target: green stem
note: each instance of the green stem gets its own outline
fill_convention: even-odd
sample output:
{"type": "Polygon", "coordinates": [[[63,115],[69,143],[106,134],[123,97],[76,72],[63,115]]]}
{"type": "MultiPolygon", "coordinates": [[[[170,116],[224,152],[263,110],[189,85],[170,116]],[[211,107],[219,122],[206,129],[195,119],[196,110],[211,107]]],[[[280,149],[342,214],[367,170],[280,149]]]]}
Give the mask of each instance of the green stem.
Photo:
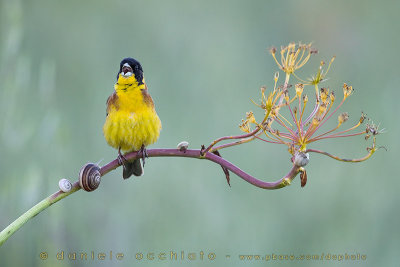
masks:
{"type": "Polygon", "coordinates": [[[28,210],[2,231],[0,233],[0,246],[13,234],[20,228],[28,221],[47,208],[53,204],[73,193],[80,189],[79,182],[75,182],[72,187],[71,191],[66,193],[59,191],[49,196],[28,210]]]}

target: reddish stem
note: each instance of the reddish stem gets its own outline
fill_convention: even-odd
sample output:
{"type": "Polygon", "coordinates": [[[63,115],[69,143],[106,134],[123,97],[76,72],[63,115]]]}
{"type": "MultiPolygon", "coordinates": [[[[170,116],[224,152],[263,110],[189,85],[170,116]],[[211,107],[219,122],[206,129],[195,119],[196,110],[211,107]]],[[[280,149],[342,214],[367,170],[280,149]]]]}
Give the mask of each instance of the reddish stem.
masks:
{"type": "MultiPolygon", "coordinates": [[[[300,171],[300,167],[293,165],[292,169],[282,178],[276,181],[272,182],[266,182],[259,180],[245,172],[233,164],[226,160],[212,153],[208,152],[203,155],[200,149],[194,150],[190,150],[182,151],[178,149],[148,149],[147,151],[148,157],[185,157],[201,159],[206,159],[216,163],[226,168],[240,177],[247,182],[251,184],[260,188],[267,189],[278,189],[283,187],[287,185],[287,183],[294,179],[300,171]]],[[[115,169],[120,165],[117,159],[107,164],[101,168],[100,172],[102,176],[115,169]]],[[[127,160],[131,160],[143,157],[142,156],[141,152],[132,152],[124,155],[127,160]]]]}
{"type": "Polygon", "coordinates": [[[202,150],[202,154],[209,152],[212,147],[219,142],[223,141],[224,140],[237,139],[241,139],[245,138],[250,137],[257,133],[260,129],[258,126],[256,129],[251,132],[247,134],[234,136],[225,136],[215,140],[212,144],[210,144],[203,152],[202,150]]]}

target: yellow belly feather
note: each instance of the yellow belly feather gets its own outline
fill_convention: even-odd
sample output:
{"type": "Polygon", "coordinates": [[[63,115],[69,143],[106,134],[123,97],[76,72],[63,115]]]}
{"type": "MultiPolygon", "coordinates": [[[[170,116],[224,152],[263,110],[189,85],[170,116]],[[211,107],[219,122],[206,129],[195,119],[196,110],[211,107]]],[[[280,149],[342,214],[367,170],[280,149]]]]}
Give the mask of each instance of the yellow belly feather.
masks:
{"type": "Polygon", "coordinates": [[[144,86],[131,86],[122,90],[117,83],[115,87],[118,97],[116,105],[110,108],[103,130],[105,138],[108,144],[116,149],[121,148],[121,150],[127,152],[139,150],[142,145],[147,146],[155,142],[159,136],[161,128],[161,122],[153,106],[144,102],[143,95],[140,89],[144,89],[144,86]]]}

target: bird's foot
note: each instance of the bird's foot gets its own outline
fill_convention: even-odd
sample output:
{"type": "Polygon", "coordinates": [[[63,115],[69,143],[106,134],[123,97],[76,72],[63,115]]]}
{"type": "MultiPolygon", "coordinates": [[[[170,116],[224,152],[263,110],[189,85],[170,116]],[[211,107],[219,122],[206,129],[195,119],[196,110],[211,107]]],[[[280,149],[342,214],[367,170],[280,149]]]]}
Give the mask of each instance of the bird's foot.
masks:
{"type": "Polygon", "coordinates": [[[139,151],[142,155],[143,167],[145,164],[145,158],[148,158],[148,155],[146,147],[143,145],[142,145],[139,151]]]}
{"type": "Polygon", "coordinates": [[[125,162],[129,161],[125,158],[125,156],[121,153],[121,149],[118,150],[118,155],[117,159],[119,164],[122,165],[124,169],[126,169],[125,162]]]}

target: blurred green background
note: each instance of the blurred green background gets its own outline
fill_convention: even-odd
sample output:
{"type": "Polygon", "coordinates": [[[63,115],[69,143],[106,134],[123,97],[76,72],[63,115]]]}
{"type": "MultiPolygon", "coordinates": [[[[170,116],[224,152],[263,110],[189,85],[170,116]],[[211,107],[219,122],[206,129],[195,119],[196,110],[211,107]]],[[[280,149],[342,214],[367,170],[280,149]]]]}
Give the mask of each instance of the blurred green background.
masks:
{"type": "MultiPolygon", "coordinates": [[[[399,3],[367,1],[207,1],[34,1],[0,0],[0,226],[1,230],[37,202],[56,191],[61,177],[76,180],[79,169],[88,161],[106,163],[116,158],[117,152],[106,144],[102,132],[105,115],[105,101],[112,92],[120,60],[128,55],[137,59],[143,64],[147,83],[163,125],[160,139],[153,147],[175,147],[179,141],[188,140],[192,149],[222,136],[240,133],[237,125],[249,109],[261,116],[249,99],[259,99],[259,86],[272,87],[276,66],[268,52],[268,47],[285,45],[292,41],[313,42],[320,52],[298,75],[309,78],[321,61],[337,55],[326,84],[340,96],[343,81],[353,85],[355,91],[341,110],[350,112],[349,125],[358,120],[361,110],[388,130],[378,137],[378,143],[387,147],[388,151],[380,150],[367,162],[356,164],[338,162],[324,156],[312,154],[308,167],[308,185],[301,189],[297,177],[289,188],[273,191],[262,190],[248,184],[233,174],[229,188],[219,166],[206,161],[176,158],[152,158],[146,161],[145,176],[122,181],[120,168],[105,176],[99,189],[91,193],[80,191],[52,206],[27,223],[0,248],[0,266],[7,266],[185,266],[243,266],[238,254],[359,254],[367,255],[367,261],[342,261],[340,266],[397,266],[400,244],[398,204],[400,200],[397,190],[400,185],[394,159],[399,147],[398,101],[400,36],[394,30],[398,25],[399,3]],[[56,260],[56,253],[61,252],[107,253],[107,260],[56,260]],[[185,253],[185,260],[135,260],[136,253],[166,253],[168,258],[169,252],[185,253]],[[125,254],[123,261],[108,260],[109,251],[125,254]],[[187,260],[187,253],[196,253],[196,261],[187,260]],[[40,252],[48,252],[48,260],[40,260],[40,252]],[[208,253],[215,253],[216,260],[207,260],[208,253]],[[200,250],[204,252],[204,260],[199,260],[200,250]]],[[[290,167],[289,155],[283,146],[256,142],[220,151],[223,156],[258,178],[273,181],[286,174],[290,167]]],[[[343,156],[356,157],[365,155],[365,142],[362,137],[322,142],[315,147],[343,156]]],[[[298,264],[304,266],[337,265],[334,261],[278,261],[246,261],[249,266],[298,264]]]]}

